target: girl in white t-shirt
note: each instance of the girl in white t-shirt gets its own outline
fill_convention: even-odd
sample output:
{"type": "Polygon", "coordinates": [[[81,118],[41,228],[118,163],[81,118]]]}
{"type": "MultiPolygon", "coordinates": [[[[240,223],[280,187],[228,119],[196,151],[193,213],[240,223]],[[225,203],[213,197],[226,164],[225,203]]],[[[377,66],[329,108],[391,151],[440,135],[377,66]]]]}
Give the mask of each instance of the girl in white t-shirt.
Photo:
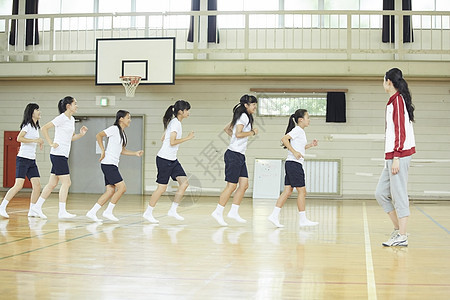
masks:
{"type": "Polygon", "coordinates": [[[171,208],[168,212],[168,216],[174,217],[178,220],[184,220],[184,218],[177,213],[177,208],[189,184],[188,179],[185,172],[177,158],[178,145],[194,138],[194,132],[190,132],[187,137],[182,138],[182,128],[181,124],[182,120],[189,117],[190,104],[186,101],[182,100],[178,100],[174,105],[169,106],[163,118],[163,122],[165,131],[162,137],[163,144],[156,157],[156,163],[158,171],[156,183],[158,183],[157,189],[152,195],[147,208],[143,215],[145,219],[152,223],[160,222],[153,217],[153,210],[160,197],[165,191],[170,177],[175,181],[177,181],[179,186],[174,198],[171,208]]]}
{"type": "Polygon", "coordinates": [[[77,216],[66,211],[66,202],[69,188],[71,184],[68,162],[69,153],[70,153],[71,142],[79,139],[85,135],[88,129],[83,125],[78,134],[74,134],[75,128],[75,120],[73,115],[78,109],[76,99],[70,96],[67,96],[58,102],[58,108],[60,115],[56,117],[51,121],[44,125],[41,130],[45,139],[51,147],[50,154],[50,159],[52,163],[51,173],[48,184],[44,188],[36,204],[32,209],[39,217],[44,219],[48,218],[42,213],[42,206],[60,180],[61,184],[59,192],[59,209],[58,218],[63,219],[72,218],[77,216]],[[55,128],[55,134],[53,142],[49,136],[48,130],[53,127],[55,128]]]}
{"type": "Polygon", "coordinates": [[[143,153],[143,150],[135,151],[126,150],[127,138],[124,129],[129,127],[131,122],[131,116],[129,112],[124,110],[119,110],[116,114],[116,119],[114,124],[96,135],[97,142],[101,150],[101,155],[99,160],[101,163],[101,168],[104,175],[106,190],[104,194],[99,198],[97,202],[91,210],[87,212],[86,216],[92,220],[100,223],[102,220],[97,218],[96,212],[110,199],[110,202],[107,208],[102,215],[106,218],[112,221],[119,221],[113,214],[113,210],[120,198],[126,191],[126,186],[118,169],[119,159],[121,154],[125,155],[142,157],[143,153]],[[108,144],[105,152],[103,140],[104,137],[108,137],[108,144]]]}
{"type": "Polygon", "coordinates": [[[229,225],[224,221],[223,216],[224,207],[235,190],[232,206],[227,216],[241,223],[246,223],[246,220],[240,217],[238,210],[244,194],[248,187],[248,173],[245,158],[245,153],[247,146],[248,137],[256,135],[259,131],[253,127],[253,115],[256,111],[257,105],[257,101],[256,97],[249,95],[245,95],[240,98],[240,103],[233,108],[233,117],[231,122],[223,129],[231,138],[229,146],[224,155],[225,167],[225,180],[227,184],[220,196],[218,205],[211,215],[221,226],[229,225]]]}
{"type": "Polygon", "coordinates": [[[21,131],[19,133],[16,140],[21,143],[19,151],[16,158],[16,178],[14,186],[7,192],[0,206],[0,216],[6,218],[10,218],[6,211],[6,208],[9,202],[23,187],[25,181],[25,177],[28,177],[32,185],[32,189],[30,205],[30,209],[28,215],[30,217],[36,216],[31,209],[31,208],[37,201],[40,191],[40,176],[36,162],[36,147],[38,143],[42,151],[44,140],[39,137],[39,120],[41,117],[38,104],[34,103],[29,103],[24,110],[23,120],[20,126],[21,131]]]}
{"type": "Polygon", "coordinates": [[[299,226],[313,226],[318,224],[307,219],[305,211],[305,201],[306,197],[305,178],[303,167],[304,158],[306,149],[317,146],[318,142],[315,138],[312,142],[308,144],[304,128],[310,125],[310,119],[307,110],[303,109],[298,109],[295,113],[290,116],[287,128],[286,133],[281,139],[283,146],[289,150],[285,164],[285,188],[280,196],[272,213],[268,218],[276,227],[285,227],[279,223],[279,213],[287,199],[292,193],[294,188],[298,190],[297,204],[299,212],[299,226]]]}

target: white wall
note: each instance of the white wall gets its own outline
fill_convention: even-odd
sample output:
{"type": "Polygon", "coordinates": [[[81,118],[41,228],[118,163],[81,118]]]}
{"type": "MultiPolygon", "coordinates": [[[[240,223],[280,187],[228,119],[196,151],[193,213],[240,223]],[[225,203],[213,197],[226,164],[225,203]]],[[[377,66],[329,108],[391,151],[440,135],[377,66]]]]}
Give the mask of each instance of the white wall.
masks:
{"type": "MultiPolygon", "coordinates": [[[[310,149],[308,153],[318,158],[340,158],[343,162],[342,191],[345,198],[372,197],[383,163],[383,140],[358,140],[366,134],[382,135],[384,131],[384,109],[387,97],[382,87],[382,75],[379,79],[356,80],[339,78],[333,79],[244,79],[225,78],[212,80],[203,79],[177,80],[174,86],[139,86],[135,98],[125,98],[122,86],[95,86],[94,79],[84,80],[0,80],[0,106],[3,116],[0,121],[0,149],[3,149],[3,130],[18,130],[24,108],[28,102],[37,102],[41,107],[43,125],[57,115],[56,102],[65,95],[72,95],[79,101],[79,114],[114,115],[118,109],[126,109],[135,114],[145,114],[145,178],[144,185],[150,189],[154,186],[156,177],[155,156],[159,148],[163,128],[161,120],[165,109],[179,98],[189,101],[192,107],[190,118],[183,121],[184,134],[191,130],[195,131],[195,139],[180,145],[179,159],[188,174],[192,174],[192,185],[201,186],[206,193],[216,193],[225,187],[223,171],[224,167],[222,155],[227,146],[227,140],[222,132],[223,127],[231,118],[231,110],[242,94],[249,93],[250,88],[347,88],[347,124],[325,123],[324,118],[313,118],[310,126],[306,131],[309,139],[315,138],[319,139],[319,147],[310,149]],[[116,107],[101,108],[95,105],[96,95],[116,95],[116,107]],[[204,169],[199,162],[202,158],[208,169],[204,169]],[[348,134],[356,135],[357,139],[348,138],[348,134]],[[207,157],[201,155],[208,151],[207,157]]],[[[416,121],[415,126],[417,149],[410,171],[410,196],[417,198],[450,198],[450,118],[450,99],[448,81],[409,80],[410,87],[416,109],[416,121]]],[[[252,190],[254,158],[284,158],[286,153],[280,146],[280,139],[283,135],[287,124],[287,117],[260,117],[256,116],[256,125],[261,131],[248,147],[247,156],[250,180],[249,196],[252,190]]],[[[50,169],[48,154],[49,150],[47,146],[43,152],[38,151],[37,162],[40,169],[43,185],[47,182],[50,169]]],[[[3,170],[3,156],[0,156],[0,169],[3,170]]],[[[4,174],[0,170],[0,181],[4,174]]]]}

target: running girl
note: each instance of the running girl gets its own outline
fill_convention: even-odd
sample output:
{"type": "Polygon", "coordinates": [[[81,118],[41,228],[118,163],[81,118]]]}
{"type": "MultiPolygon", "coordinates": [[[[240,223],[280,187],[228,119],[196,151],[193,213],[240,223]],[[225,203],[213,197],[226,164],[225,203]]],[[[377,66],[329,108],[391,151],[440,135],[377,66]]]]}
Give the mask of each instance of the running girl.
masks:
{"type": "Polygon", "coordinates": [[[60,180],[61,184],[59,192],[59,210],[58,217],[61,219],[72,218],[77,215],[68,213],[66,209],[66,203],[69,188],[71,184],[68,161],[71,146],[71,142],[79,139],[85,135],[89,128],[82,126],[78,134],[74,134],[75,128],[75,120],[73,116],[76,112],[78,108],[76,99],[70,96],[67,96],[60,100],[58,104],[60,115],[55,118],[41,128],[43,135],[45,139],[51,147],[50,154],[50,158],[52,165],[51,173],[48,184],[44,188],[36,204],[32,207],[32,211],[36,213],[40,217],[44,219],[48,218],[42,213],[42,206],[60,180]],[[53,142],[49,137],[48,130],[53,127],[55,128],[55,134],[53,142]]]}
{"type": "Polygon", "coordinates": [[[91,210],[87,212],[86,216],[92,220],[100,223],[102,220],[97,218],[96,212],[110,199],[107,209],[102,214],[104,217],[112,221],[116,221],[120,220],[113,215],[113,210],[120,198],[126,191],[126,187],[118,168],[119,159],[121,154],[125,155],[142,157],[143,153],[143,150],[135,151],[126,150],[127,138],[124,129],[129,127],[131,122],[131,116],[129,112],[124,110],[119,110],[116,114],[116,119],[114,124],[96,135],[97,142],[101,150],[101,155],[99,160],[101,163],[101,169],[104,175],[106,189],[105,193],[101,196],[91,210]],[[103,140],[104,137],[108,137],[108,144],[105,152],[103,140]]]}
{"type": "Polygon", "coordinates": [[[194,138],[194,132],[190,132],[187,137],[182,138],[182,128],[181,123],[184,119],[189,117],[190,104],[186,101],[182,100],[178,100],[166,110],[163,121],[165,132],[162,138],[163,144],[156,157],[156,163],[158,171],[156,183],[158,183],[157,189],[152,195],[150,199],[149,204],[143,216],[147,220],[152,223],[160,223],[153,216],[153,210],[162,194],[166,191],[168,182],[170,177],[175,181],[177,181],[179,186],[174,198],[171,208],[168,212],[168,216],[174,217],[178,220],[184,220],[184,218],[177,213],[177,208],[189,184],[186,174],[181,165],[177,159],[177,152],[180,144],[194,138]]]}
{"type": "Polygon", "coordinates": [[[233,109],[233,114],[232,121],[223,129],[231,138],[229,146],[224,155],[225,167],[225,180],[227,184],[220,196],[218,205],[211,215],[221,226],[229,225],[224,221],[223,216],[224,208],[233,192],[235,191],[231,208],[227,216],[241,223],[246,223],[247,221],[239,216],[238,210],[244,194],[248,187],[248,173],[245,158],[245,152],[247,148],[248,137],[258,134],[258,129],[253,127],[253,115],[256,111],[257,105],[257,100],[255,96],[245,95],[240,98],[240,102],[233,109]]]}
{"type": "Polygon", "coordinates": [[[306,197],[305,176],[303,166],[305,150],[318,145],[318,141],[314,139],[311,143],[307,144],[307,140],[304,128],[309,126],[310,120],[307,110],[303,109],[298,109],[290,116],[285,134],[281,139],[283,146],[289,150],[285,164],[285,189],[279,197],[272,213],[268,218],[276,227],[285,227],[279,223],[279,214],[288,197],[292,194],[294,188],[296,188],[298,192],[297,203],[299,214],[299,227],[318,225],[318,222],[311,222],[306,216],[305,207],[306,197]]]}
{"type": "Polygon", "coordinates": [[[23,187],[25,181],[25,177],[28,177],[32,185],[32,190],[30,202],[30,208],[28,214],[29,217],[33,217],[37,216],[31,209],[37,200],[41,189],[40,180],[40,176],[36,162],[36,147],[38,143],[42,151],[44,140],[39,137],[39,120],[41,116],[38,104],[34,103],[29,103],[24,110],[23,120],[20,126],[21,130],[17,137],[17,141],[21,143],[19,151],[16,158],[16,178],[14,186],[7,192],[0,206],[0,215],[5,218],[10,218],[6,211],[6,208],[10,201],[23,187]]]}

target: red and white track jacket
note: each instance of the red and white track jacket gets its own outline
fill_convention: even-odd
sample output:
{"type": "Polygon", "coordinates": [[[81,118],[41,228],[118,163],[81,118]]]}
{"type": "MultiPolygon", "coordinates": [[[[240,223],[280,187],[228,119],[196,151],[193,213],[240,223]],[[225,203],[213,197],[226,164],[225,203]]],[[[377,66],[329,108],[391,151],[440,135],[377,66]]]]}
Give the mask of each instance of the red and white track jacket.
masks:
{"type": "Polygon", "coordinates": [[[401,94],[398,92],[389,98],[386,108],[386,121],[385,144],[385,159],[392,159],[395,157],[404,157],[409,156],[415,153],[415,140],[412,122],[410,121],[405,102],[401,94]]]}

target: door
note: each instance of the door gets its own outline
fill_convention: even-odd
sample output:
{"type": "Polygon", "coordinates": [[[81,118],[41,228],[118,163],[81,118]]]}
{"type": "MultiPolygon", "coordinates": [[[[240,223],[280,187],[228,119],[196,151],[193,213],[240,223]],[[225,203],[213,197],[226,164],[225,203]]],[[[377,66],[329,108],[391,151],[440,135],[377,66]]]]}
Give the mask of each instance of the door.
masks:
{"type": "MultiPolygon", "coordinates": [[[[83,117],[77,115],[75,132],[78,133],[82,126],[88,127],[88,131],[84,137],[72,143],[69,159],[71,178],[72,184],[69,191],[72,193],[103,193],[105,190],[104,177],[100,167],[98,149],[96,146],[96,134],[114,124],[115,117],[93,116],[83,117]]],[[[143,157],[129,156],[121,155],[119,165],[119,170],[127,186],[127,194],[143,194],[143,157]]],[[[143,140],[144,139],[143,128],[144,121],[143,116],[137,116],[133,115],[130,127],[125,130],[128,140],[127,149],[134,151],[144,149],[143,140]]],[[[105,143],[108,138],[104,138],[105,143]]]]}
{"type": "MultiPolygon", "coordinates": [[[[15,182],[16,162],[16,157],[19,151],[20,145],[17,141],[17,137],[20,131],[4,131],[4,149],[3,182],[3,187],[9,188],[13,186],[15,182]]],[[[23,188],[32,188],[31,183],[26,176],[23,188]]]]}

